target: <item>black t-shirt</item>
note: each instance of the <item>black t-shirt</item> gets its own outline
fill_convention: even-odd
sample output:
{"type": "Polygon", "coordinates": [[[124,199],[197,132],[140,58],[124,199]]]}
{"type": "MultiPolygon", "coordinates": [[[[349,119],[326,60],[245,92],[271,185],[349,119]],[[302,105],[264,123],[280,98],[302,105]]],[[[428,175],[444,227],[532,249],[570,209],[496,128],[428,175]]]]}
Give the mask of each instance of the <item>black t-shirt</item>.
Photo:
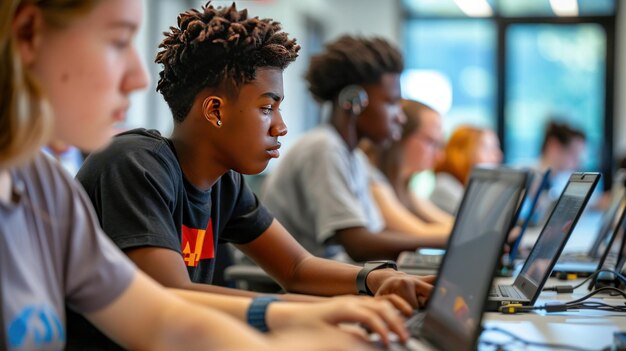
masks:
{"type": "MultiPolygon", "coordinates": [[[[191,280],[197,283],[211,284],[212,280],[218,243],[228,242],[238,244],[249,243],[258,237],[269,227],[273,218],[246,184],[242,175],[233,171],[226,173],[207,191],[200,190],[186,180],[179,163],[172,142],[154,130],[136,129],[116,136],[109,147],[88,157],[77,175],[77,179],[81,182],[92,202],[105,233],[123,250],[149,246],[167,248],[180,253],[183,257],[191,280]]],[[[72,339],[83,334],[78,327],[73,334],[71,328],[75,324],[68,320],[68,350],[75,344],[72,339]]]]}

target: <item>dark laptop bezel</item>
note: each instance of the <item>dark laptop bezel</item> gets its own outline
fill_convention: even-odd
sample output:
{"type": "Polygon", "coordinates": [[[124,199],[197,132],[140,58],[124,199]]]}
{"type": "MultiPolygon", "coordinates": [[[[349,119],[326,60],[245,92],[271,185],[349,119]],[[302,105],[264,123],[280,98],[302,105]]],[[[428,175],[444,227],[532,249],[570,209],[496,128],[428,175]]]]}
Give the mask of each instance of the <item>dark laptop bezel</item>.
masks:
{"type": "Polygon", "coordinates": [[[549,168],[543,174],[539,185],[536,191],[533,196],[530,207],[529,211],[521,226],[519,235],[511,246],[509,257],[509,265],[512,269],[515,260],[519,253],[519,247],[529,224],[535,212],[538,203],[541,196],[547,188],[551,171],[549,168]]]}
{"type": "Polygon", "coordinates": [[[599,231],[597,239],[601,237],[600,243],[606,243],[602,251],[599,245],[593,250],[597,252],[593,256],[589,253],[590,260],[585,261],[577,260],[560,260],[556,263],[552,273],[553,276],[559,273],[573,273],[579,276],[587,276],[592,274],[602,267],[611,251],[612,246],[616,237],[620,230],[626,209],[624,202],[625,198],[617,199],[615,208],[611,207],[610,211],[602,221],[601,227],[602,235],[599,231]]]}
{"type": "MultiPolygon", "coordinates": [[[[626,263],[626,251],[625,253],[626,247],[626,214],[625,216],[624,221],[622,224],[622,228],[624,232],[622,238],[622,242],[618,256],[618,261],[616,266],[616,270],[620,271],[626,263]]],[[[624,211],[626,213],[626,205],[624,211]]],[[[625,197],[625,202],[626,200],[626,195],[625,197]]]]}
{"type": "Polygon", "coordinates": [[[527,258],[519,274],[513,284],[521,293],[529,299],[529,305],[534,305],[539,296],[542,289],[568,240],[584,210],[600,178],[600,174],[595,172],[591,173],[586,173],[576,172],[571,175],[566,186],[554,207],[548,219],[545,223],[533,248],[529,254],[529,257],[532,257],[532,253],[537,249],[537,245],[541,243],[541,237],[544,233],[556,211],[559,204],[562,200],[566,190],[570,183],[590,183],[591,185],[587,193],[584,198],[580,209],[574,218],[572,223],[564,238],[549,263],[546,273],[537,286],[522,273],[527,266],[532,262],[527,258]]]}
{"type": "MultiPolygon", "coordinates": [[[[615,265],[615,271],[619,272],[624,264],[626,257],[624,257],[624,249],[626,245],[626,205],[622,204],[626,200],[626,196],[621,199],[622,203],[620,207],[622,211],[620,215],[619,222],[615,227],[610,239],[600,260],[597,265],[596,272],[600,270],[605,268],[603,267],[611,251],[612,246],[617,239],[620,230],[623,231],[620,245],[618,249],[618,254],[615,265]]],[[[587,290],[592,290],[597,282],[595,278],[591,280],[587,290]]]]}
{"type": "MultiPolygon", "coordinates": [[[[476,330],[469,343],[461,339],[461,336],[447,328],[447,324],[445,320],[439,319],[439,316],[430,312],[430,301],[426,307],[421,338],[439,349],[472,350],[476,348],[477,343],[481,330],[480,326],[483,317],[485,304],[487,303],[488,294],[484,294],[480,308],[481,314],[476,326],[476,330]],[[432,337],[440,335],[446,335],[440,340],[432,337]]],[[[524,170],[518,170],[506,168],[485,169],[483,168],[474,168],[470,177],[468,184],[468,188],[473,181],[482,181],[507,182],[513,187],[518,186],[515,193],[518,198],[518,202],[525,197],[528,172],[524,170]]],[[[508,233],[504,233],[493,240],[499,240],[498,250],[488,257],[487,267],[493,267],[489,278],[485,285],[485,291],[488,291],[491,285],[497,269],[497,264],[508,233]]],[[[439,268],[439,273],[434,283],[434,289],[431,298],[437,293],[436,288],[438,286],[442,271],[445,269],[448,255],[451,250],[446,250],[439,268]]],[[[451,233],[448,240],[448,244],[452,241],[458,231],[457,225],[459,221],[455,220],[451,233]]],[[[509,222],[506,228],[511,228],[515,220],[515,214],[516,208],[514,208],[510,215],[509,222]]],[[[467,199],[465,192],[464,194],[457,213],[462,213],[467,199]]]]}
{"type": "Polygon", "coordinates": [[[616,207],[611,206],[606,214],[606,219],[604,215],[603,218],[600,229],[593,244],[589,250],[588,256],[593,258],[597,258],[603,256],[600,252],[600,247],[605,239],[606,240],[607,236],[612,235],[611,231],[615,218],[618,216],[621,205],[621,202],[625,199],[621,198],[616,207]]]}

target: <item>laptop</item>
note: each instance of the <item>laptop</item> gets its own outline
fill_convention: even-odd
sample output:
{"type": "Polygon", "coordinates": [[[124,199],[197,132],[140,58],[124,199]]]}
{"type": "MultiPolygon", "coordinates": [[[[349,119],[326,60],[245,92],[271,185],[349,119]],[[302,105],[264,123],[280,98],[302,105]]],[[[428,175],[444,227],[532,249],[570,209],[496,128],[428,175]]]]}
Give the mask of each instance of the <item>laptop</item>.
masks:
{"type": "Polygon", "coordinates": [[[407,345],[393,344],[390,350],[453,350],[466,351],[475,350],[483,314],[485,301],[505,239],[507,231],[514,221],[514,213],[523,196],[526,183],[527,172],[505,169],[475,169],[472,173],[463,197],[448,243],[448,248],[443,258],[439,273],[426,308],[409,319],[407,325],[412,337],[407,345]]]}
{"type": "Polygon", "coordinates": [[[572,232],[600,177],[599,173],[577,173],[571,175],[566,186],[553,209],[519,274],[512,285],[496,285],[491,289],[486,307],[488,311],[498,311],[501,306],[512,303],[526,305],[533,305],[541,292],[544,285],[550,274],[552,269],[572,232]]]}
{"type": "MultiPolygon", "coordinates": [[[[595,271],[603,270],[613,270],[623,274],[623,269],[626,262],[626,235],[624,235],[626,230],[626,210],[622,212],[616,230],[610,241],[606,250],[595,268],[595,271]]],[[[600,272],[596,278],[592,279],[588,287],[590,291],[596,288],[608,285],[619,287],[621,282],[615,275],[609,272],[600,272]]]]}
{"type": "MultiPolygon", "coordinates": [[[[398,269],[409,274],[424,275],[436,274],[441,264],[444,255],[446,251],[445,249],[426,248],[422,248],[415,251],[405,251],[400,254],[397,261],[398,269]]],[[[468,184],[474,180],[481,182],[499,181],[500,177],[497,173],[491,172],[483,172],[481,168],[475,168],[471,174],[468,184]]],[[[523,200],[526,194],[525,190],[528,183],[522,187],[523,200]]],[[[517,210],[514,217],[516,220],[521,206],[517,206],[517,210]]],[[[527,173],[527,178],[531,178],[527,170],[521,170],[518,172],[527,173]]],[[[502,168],[495,169],[504,172],[507,168],[502,168]]],[[[461,212],[461,206],[456,215],[461,212]]],[[[492,170],[494,168],[485,168],[492,170]]],[[[521,200],[520,204],[524,202],[521,200]]]]}
{"type": "Polygon", "coordinates": [[[536,190],[531,200],[526,208],[522,207],[522,213],[524,213],[524,218],[522,219],[519,234],[511,246],[510,251],[507,257],[507,261],[503,270],[512,271],[515,261],[518,257],[519,253],[519,247],[530,222],[535,214],[535,210],[541,196],[548,188],[550,175],[551,175],[551,170],[547,169],[543,174],[536,190]]]}
{"type": "Polygon", "coordinates": [[[562,262],[590,262],[597,263],[605,250],[606,246],[611,234],[615,228],[615,221],[619,215],[618,213],[622,210],[620,206],[624,206],[624,201],[626,198],[625,188],[626,174],[626,169],[619,169],[616,174],[611,189],[611,201],[609,207],[604,213],[601,220],[599,230],[595,233],[589,235],[595,235],[594,241],[589,250],[582,252],[576,252],[564,253],[557,264],[557,266],[562,262]]]}
{"type": "Polygon", "coordinates": [[[604,215],[600,229],[597,234],[596,239],[587,254],[583,256],[573,255],[561,257],[554,267],[552,274],[569,274],[573,273],[579,276],[588,276],[595,272],[610,253],[614,254],[615,259],[617,256],[617,247],[613,253],[611,249],[616,237],[620,231],[621,225],[626,207],[623,198],[617,198],[615,202],[604,215]]]}

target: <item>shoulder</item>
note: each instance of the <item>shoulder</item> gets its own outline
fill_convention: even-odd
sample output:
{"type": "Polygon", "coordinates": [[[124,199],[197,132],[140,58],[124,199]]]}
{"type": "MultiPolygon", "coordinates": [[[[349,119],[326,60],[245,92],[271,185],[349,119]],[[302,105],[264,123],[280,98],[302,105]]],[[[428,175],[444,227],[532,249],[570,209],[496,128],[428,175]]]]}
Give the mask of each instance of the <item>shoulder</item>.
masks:
{"type": "Polygon", "coordinates": [[[110,145],[104,149],[92,154],[86,159],[77,176],[81,180],[88,174],[94,174],[107,173],[117,170],[125,173],[134,170],[143,170],[153,172],[157,172],[161,169],[172,175],[178,173],[179,166],[178,161],[174,152],[170,146],[167,138],[161,136],[157,130],[135,129],[118,135],[114,137],[110,145]]]}
{"type": "Polygon", "coordinates": [[[147,154],[153,154],[160,153],[173,154],[170,149],[168,139],[164,137],[156,130],[135,129],[120,134],[114,137],[110,145],[97,154],[101,155],[116,155],[120,157],[119,152],[124,152],[124,154],[140,155],[147,154]]]}
{"type": "Polygon", "coordinates": [[[42,187],[42,191],[51,195],[55,198],[64,197],[68,189],[71,191],[77,187],[76,183],[68,172],[64,170],[60,163],[44,153],[39,153],[32,161],[20,168],[19,172],[22,181],[27,181],[31,187],[42,187]]]}
{"type": "Polygon", "coordinates": [[[57,161],[42,153],[41,153],[28,163],[14,170],[16,187],[28,197],[28,201],[32,204],[36,204],[35,207],[46,211],[52,216],[66,216],[71,209],[72,204],[77,199],[83,200],[82,195],[82,188],[62,166],[57,161]]]}

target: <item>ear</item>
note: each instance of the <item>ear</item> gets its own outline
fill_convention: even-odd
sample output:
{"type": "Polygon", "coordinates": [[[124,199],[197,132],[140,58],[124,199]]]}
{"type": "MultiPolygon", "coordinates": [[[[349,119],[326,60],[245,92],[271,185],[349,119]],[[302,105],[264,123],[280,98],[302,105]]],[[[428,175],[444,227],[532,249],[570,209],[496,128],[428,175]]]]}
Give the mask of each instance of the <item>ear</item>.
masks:
{"type": "Polygon", "coordinates": [[[11,25],[11,34],[16,46],[24,66],[28,66],[35,62],[37,56],[37,52],[41,45],[44,23],[43,13],[40,8],[30,3],[26,3],[17,9],[11,25]]]}
{"type": "Polygon", "coordinates": [[[209,96],[204,99],[202,106],[202,112],[205,119],[218,128],[220,128],[222,124],[222,118],[221,109],[223,105],[223,99],[217,96],[209,96]]]}

